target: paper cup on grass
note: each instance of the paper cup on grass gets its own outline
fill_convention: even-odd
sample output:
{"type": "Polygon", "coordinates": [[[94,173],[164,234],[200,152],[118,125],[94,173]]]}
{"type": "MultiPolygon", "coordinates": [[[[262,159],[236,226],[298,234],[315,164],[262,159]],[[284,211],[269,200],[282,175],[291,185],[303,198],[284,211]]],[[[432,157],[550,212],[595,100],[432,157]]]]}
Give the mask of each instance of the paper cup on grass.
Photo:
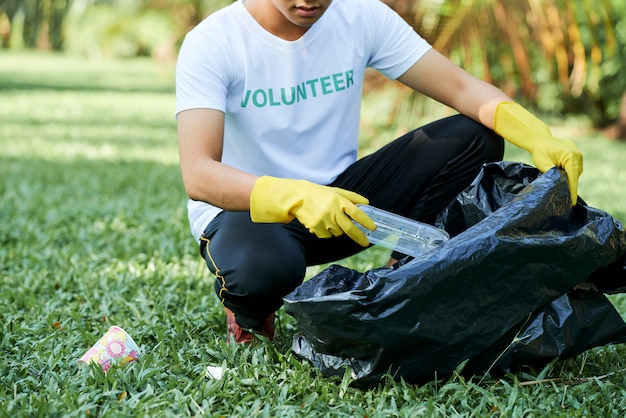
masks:
{"type": "Polygon", "coordinates": [[[99,364],[105,373],[114,364],[123,365],[128,363],[137,359],[140,353],[138,346],[129,334],[121,328],[117,326],[112,326],[103,337],[98,340],[78,361],[79,366],[83,366],[92,362],[99,364]]]}

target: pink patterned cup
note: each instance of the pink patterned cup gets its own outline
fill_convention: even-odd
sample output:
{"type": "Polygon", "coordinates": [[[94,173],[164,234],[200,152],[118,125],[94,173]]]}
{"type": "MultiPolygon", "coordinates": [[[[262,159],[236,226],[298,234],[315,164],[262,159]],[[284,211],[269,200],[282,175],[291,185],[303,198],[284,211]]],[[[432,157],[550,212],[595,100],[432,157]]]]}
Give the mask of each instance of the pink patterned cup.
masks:
{"type": "Polygon", "coordinates": [[[83,366],[92,362],[98,363],[106,374],[112,364],[124,365],[137,359],[140,353],[139,349],[135,342],[129,334],[121,328],[117,326],[112,326],[103,337],[98,340],[78,361],[79,366],[83,366]]]}

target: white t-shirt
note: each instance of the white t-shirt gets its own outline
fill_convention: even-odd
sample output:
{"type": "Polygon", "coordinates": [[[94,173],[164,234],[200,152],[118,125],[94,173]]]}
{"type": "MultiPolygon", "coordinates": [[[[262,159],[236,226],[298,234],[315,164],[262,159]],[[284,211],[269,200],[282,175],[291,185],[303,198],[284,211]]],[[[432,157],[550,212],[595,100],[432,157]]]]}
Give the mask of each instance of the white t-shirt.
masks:
{"type": "MultiPolygon", "coordinates": [[[[211,108],[225,112],[225,126],[222,162],[252,174],[302,179],[321,184],[329,184],[357,158],[359,120],[363,78],[366,67],[373,67],[392,79],[397,79],[431,48],[402,18],[379,0],[333,0],[323,16],[297,41],[286,41],[267,32],[249,13],[240,0],[212,14],[187,34],[179,54],[176,78],[176,113],[192,108],[211,108]]],[[[189,200],[188,211],[192,234],[198,240],[208,223],[222,210],[204,202],[189,200]]]]}

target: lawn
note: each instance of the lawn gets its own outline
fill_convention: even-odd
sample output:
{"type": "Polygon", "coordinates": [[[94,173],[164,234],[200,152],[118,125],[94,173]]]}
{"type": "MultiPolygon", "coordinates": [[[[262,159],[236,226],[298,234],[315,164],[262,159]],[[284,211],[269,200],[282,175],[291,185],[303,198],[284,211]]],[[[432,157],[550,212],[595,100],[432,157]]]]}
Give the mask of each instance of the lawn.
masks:
{"type": "MultiPolygon", "coordinates": [[[[280,310],[278,340],[245,347],[224,343],[224,314],[213,292],[213,279],[203,264],[188,229],[184,192],[179,174],[174,116],[173,66],[145,60],[91,61],[55,54],[0,52],[0,401],[0,416],[337,416],[357,417],[418,416],[623,416],[626,412],[626,347],[621,345],[596,348],[574,359],[554,361],[543,370],[529,370],[501,377],[479,376],[468,380],[459,376],[418,386],[386,380],[374,390],[352,388],[349,373],[342,378],[324,378],[315,368],[291,354],[291,336],[297,331],[295,321],[280,310]],[[95,366],[78,369],[76,360],[113,325],[119,325],[131,334],[143,352],[138,361],[103,373],[95,366]],[[231,370],[220,381],[204,377],[207,365],[223,365],[231,370]]],[[[583,118],[549,120],[557,135],[574,139],[585,155],[585,170],[580,183],[580,194],[587,203],[626,221],[625,172],[626,143],[612,142],[591,130],[583,118]]],[[[402,94],[393,89],[372,93],[363,109],[363,154],[407,127],[399,123],[388,127],[390,102],[402,94]]],[[[389,254],[385,249],[372,248],[341,263],[361,271],[380,266],[389,254]]],[[[529,161],[525,151],[508,149],[507,159],[529,161]]],[[[626,314],[626,303],[621,295],[611,297],[622,314],[626,314]]],[[[308,278],[324,267],[310,268],[308,278]]],[[[430,114],[446,111],[434,108],[430,114]]]]}

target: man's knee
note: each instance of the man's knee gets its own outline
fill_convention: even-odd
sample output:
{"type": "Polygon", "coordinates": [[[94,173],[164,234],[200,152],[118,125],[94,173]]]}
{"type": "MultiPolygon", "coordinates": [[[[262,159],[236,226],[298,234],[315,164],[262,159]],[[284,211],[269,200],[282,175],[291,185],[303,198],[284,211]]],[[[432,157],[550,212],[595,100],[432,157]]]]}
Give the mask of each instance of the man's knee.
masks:
{"type": "Polygon", "coordinates": [[[276,248],[271,242],[264,245],[247,249],[240,248],[235,259],[230,259],[230,265],[224,265],[222,269],[216,271],[215,291],[220,300],[236,314],[237,322],[242,326],[253,328],[262,323],[268,315],[280,308],[283,297],[295,289],[303,280],[306,270],[306,265],[303,253],[295,248],[276,248]]]}
{"type": "Polygon", "coordinates": [[[502,158],[504,151],[504,142],[502,138],[492,130],[480,123],[464,115],[455,115],[438,120],[414,131],[418,133],[420,129],[425,133],[426,137],[434,140],[441,139],[452,139],[459,141],[459,145],[464,149],[468,147],[478,147],[483,154],[486,161],[496,161],[502,158]]]}
{"type": "Polygon", "coordinates": [[[504,156],[504,139],[492,130],[483,126],[484,130],[483,137],[483,142],[484,144],[482,148],[483,150],[484,161],[486,162],[501,161],[504,156]]]}
{"type": "Polygon", "coordinates": [[[459,123],[464,124],[462,129],[469,133],[473,133],[467,137],[480,141],[479,142],[479,148],[482,155],[483,162],[490,162],[503,160],[504,152],[504,139],[491,129],[467,117],[459,116],[459,123]]]}
{"type": "Polygon", "coordinates": [[[297,254],[290,253],[287,249],[279,253],[269,255],[259,248],[259,251],[242,258],[235,271],[231,273],[234,277],[233,291],[246,294],[254,299],[278,296],[282,299],[284,295],[290,292],[302,282],[306,269],[304,257],[297,254]]]}

